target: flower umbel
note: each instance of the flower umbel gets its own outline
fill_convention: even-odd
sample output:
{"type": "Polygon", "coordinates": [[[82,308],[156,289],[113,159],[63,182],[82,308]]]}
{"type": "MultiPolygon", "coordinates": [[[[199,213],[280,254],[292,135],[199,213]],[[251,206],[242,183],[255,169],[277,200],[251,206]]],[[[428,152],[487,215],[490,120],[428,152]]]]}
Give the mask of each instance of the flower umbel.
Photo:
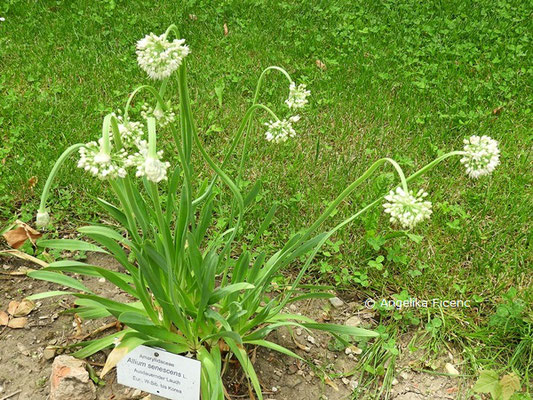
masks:
{"type": "Polygon", "coordinates": [[[173,72],[177,70],[183,60],[190,52],[188,46],[184,45],[185,39],[176,39],[172,41],[167,40],[165,33],[159,36],[151,33],[137,42],[137,57],[139,66],[148,74],[151,79],[160,80],[169,77],[173,72]]]}
{"type": "Polygon", "coordinates": [[[112,156],[102,151],[101,147],[98,143],[93,141],[88,143],[79,149],[80,158],[78,162],[78,167],[82,168],[98,178],[102,179],[119,177],[123,178],[127,175],[124,164],[126,154],[123,149],[118,155],[112,156]]]}
{"type": "Polygon", "coordinates": [[[291,82],[289,89],[289,97],[285,102],[289,108],[303,108],[308,102],[307,97],[312,93],[308,90],[306,90],[306,84],[301,84],[297,86],[294,82],[291,82]]]}
{"type": "Polygon", "coordinates": [[[157,152],[155,157],[150,156],[146,142],[142,142],[138,153],[129,156],[126,162],[127,166],[134,166],[137,168],[136,175],[138,177],[146,176],[147,179],[156,183],[167,179],[167,170],[170,166],[170,163],[161,161],[163,153],[162,151],[157,152]]]}
{"type": "Polygon", "coordinates": [[[406,192],[403,188],[399,187],[395,191],[393,190],[384,198],[389,202],[383,204],[386,213],[390,214],[390,221],[393,223],[398,223],[408,230],[413,227],[418,223],[426,219],[429,219],[432,212],[432,202],[423,200],[428,194],[420,189],[416,195],[411,191],[406,192]]]}
{"type": "Polygon", "coordinates": [[[175,114],[170,108],[170,104],[168,104],[168,109],[166,112],[159,107],[154,108],[149,106],[147,103],[144,103],[142,107],[141,114],[142,118],[146,120],[150,117],[155,118],[156,122],[160,127],[164,127],[169,124],[175,121],[175,114]]]}
{"type": "Polygon", "coordinates": [[[118,124],[118,128],[123,145],[127,147],[130,147],[139,143],[142,138],[144,134],[143,127],[144,129],[144,123],[136,121],[132,121],[120,115],[117,116],[118,124]]]}
{"type": "Polygon", "coordinates": [[[287,141],[289,137],[293,137],[296,135],[296,131],[293,129],[292,124],[298,121],[301,118],[297,115],[287,119],[272,121],[264,124],[268,127],[266,134],[266,140],[271,141],[278,143],[287,141]]]}
{"type": "Polygon", "coordinates": [[[468,139],[464,139],[464,150],[466,153],[460,162],[466,167],[466,171],[469,176],[473,178],[478,178],[484,175],[489,175],[499,164],[499,150],[497,141],[487,136],[478,136],[474,135],[468,139]]]}

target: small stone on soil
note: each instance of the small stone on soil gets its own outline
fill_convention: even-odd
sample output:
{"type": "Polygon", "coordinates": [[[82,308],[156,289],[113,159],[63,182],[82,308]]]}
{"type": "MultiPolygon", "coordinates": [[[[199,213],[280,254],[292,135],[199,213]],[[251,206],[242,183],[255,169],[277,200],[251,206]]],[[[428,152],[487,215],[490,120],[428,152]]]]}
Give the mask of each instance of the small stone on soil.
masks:
{"type": "Polygon", "coordinates": [[[55,358],[52,368],[50,394],[50,400],[96,400],[96,390],[92,381],[90,380],[89,375],[85,368],[85,362],[77,359],[71,356],[62,355],[55,358]]]}
{"type": "Polygon", "coordinates": [[[344,304],[344,303],[341,299],[337,297],[332,297],[334,298],[329,298],[329,300],[331,304],[333,307],[338,308],[342,307],[344,304]]]}
{"type": "Polygon", "coordinates": [[[459,371],[450,363],[446,363],[445,365],[445,369],[447,373],[453,376],[457,376],[460,375],[459,371]]]}
{"type": "Polygon", "coordinates": [[[43,352],[43,356],[46,360],[50,360],[54,358],[55,357],[56,349],[52,347],[46,347],[43,352]]]}
{"type": "Polygon", "coordinates": [[[345,325],[348,326],[353,327],[357,327],[361,325],[362,323],[362,319],[355,315],[346,320],[345,325]]]}

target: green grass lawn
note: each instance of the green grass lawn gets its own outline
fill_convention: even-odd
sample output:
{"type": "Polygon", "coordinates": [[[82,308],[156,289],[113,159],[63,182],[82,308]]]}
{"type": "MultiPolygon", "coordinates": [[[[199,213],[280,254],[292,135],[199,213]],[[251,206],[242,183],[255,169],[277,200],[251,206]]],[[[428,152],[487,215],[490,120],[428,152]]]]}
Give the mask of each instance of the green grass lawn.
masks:
{"type": "MultiPolygon", "coordinates": [[[[134,1],[6,1],[0,8],[0,88],[0,220],[4,224],[17,218],[30,222],[37,208],[39,194],[54,161],[68,145],[98,139],[104,114],[123,107],[131,90],[148,80],[135,62],[135,42],[149,32],[160,33],[175,22],[192,51],[188,59],[191,94],[198,127],[211,155],[220,158],[252,98],[257,78],[265,66],[283,65],[298,82],[304,82],[312,92],[310,106],[302,114],[297,139],[278,146],[264,140],[265,114],[256,119],[257,133],[251,139],[245,181],[263,180],[263,189],[256,212],[248,223],[257,225],[274,201],[281,206],[262,248],[274,249],[294,232],[313,221],[330,201],[374,161],[385,156],[397,159],[408,175],[444,151],[462,148],[463,137],[487,134],[500,142],[502,164],[492,176],[470,181],[456,158],[414,184],[428,191],[435,207],[432,219],[411,232],[417,236],[388,238],[393,231],[380,207],[343,230],[319,255],[308,280],[335,284],[350,299],[376,298],[470,299],[471,308],[412,310],[408,312],[380,311],[380,321],[392,339],[405,330],[418,329],[426,334],[428,357],[440,353],[450,341],[466,359],[460,370],[475,377],[480,368],[517,372],[525,386],[532,379],[533,357],[530,221],[533,214],[531,196],[532,69],[531,62],[532,2],[522,0],[423,2],[402,0],[370,1],[134,1]],[[383,268],[369,262],[383,255],[383,268]]],[[[93,197],[106,195],[106,186],[77,170],[73,159],[54,187],[50,205],[58,231],[100,218],[93,197]]],[[[342,206],[335,218],[339,220],[394,186],[392,170],[385,168],[379,176],[342,206]]],[[[287,93],[286,82],[272,73],[261,100],[281,113],[287,93]]],[[[227,210],[218,211],[222,220],[227,210]]]]}

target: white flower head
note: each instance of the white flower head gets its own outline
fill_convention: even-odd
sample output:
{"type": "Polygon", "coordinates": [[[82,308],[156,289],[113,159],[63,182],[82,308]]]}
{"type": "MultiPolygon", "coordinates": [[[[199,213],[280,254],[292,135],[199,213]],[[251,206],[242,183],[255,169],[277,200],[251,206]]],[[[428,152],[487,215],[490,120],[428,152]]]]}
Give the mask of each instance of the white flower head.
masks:
{"type": "Polygon", "coordinates": [[[50,216],[49,214],[46,210],[42,212],[40,211],[38,211],[36,217],[36,225],[38,228],[42,228],[47,226],[50,222],[50,216]]]}
{"type": "Polygon", "coordinates": [[[188,46],[184,45],[185,39],[176,39],[172,41],[167,40],[164,34],[158,36],[151,33],[137,42],[137,57],[139,66],[148,74],[151,79],[160,80],[169,77],[181,64],[183,60],[190,52],[188,46]]]}
{"type": "Polygon", "coordinates": [[[175,113],[171,109],[169,103],[167,106],[167,110],[165,111],[158,107],[155,108],[151,107],[145,102],[142,107],[141,114],[142,118],[146,120],[149,117],[153,117],[156,121],[159,126],[163,127],[175,121],[176,117],[175,113]]]}
{"type": "Polygon", "coordinates": [[[473,178],[478,178],[484,175],[489,175],[500,164],[498,142],[495,140],[487,136],[478,136],[474,135],[468,139],[464,139],[464,150],[466,153],[460,162],[466,167],[466,171],[469,176],[473,178]]]}
{"type": "Polygon", "coordinates": [[[163,162],[156,158],[151,157],[147,157],[142,165],[137,171],[137,175],[142,170],[142,174],[146,176],[148,180],[157,183],[161,181],[167,179],[167,170],[170,165],[168,162],[163,162]]]}
{"type": "Polygon", "coordinates": [[[294,137],[297,133],[291,125],[299,120],[301,118],[297,115],[287,119],[272,121],[264,124],[268,127],[266,134],[266,140],[271,141],[278,143],[287,141],[289,137],[294,137]]]}
{"type": "Polygon", "coordinates": [[[303,108],[308,102],[307,97],[312,93],[308,90],[306,90],[306,84],[301,84],[297,86],[294,82],[291,82],[289,89],[289,97],[285,102],[289,108],[303,108]]]}
{"type": "Polygon", "coordinates": [[[388,202],[383,204],[386,213],[390,214],[390,221],[393,223],[398,223],[406,229],[410,229],[420,222],[426,219],[429,219],[432,212],[432,203],[423,199],[429,194],[421,190],[415,195],[412,191],[405,192],[403,188],[399,187],[394,191],[393,189],[385,198],[388,202]]]}
{"type": "Polygon", "coordinates": [[[91,174],[101,179],[111,178],[111,179],[119,177],[124,178],[127,173],[124,167],[124,165],[126,158],[126,154],[124,150],[121,150],[118,154],[113,155],[102,152],[98,143],[93,141],[88,143],[79,149],[80,158],[77,166],[84,169],[91,174]]]}
{"type": "Polygon", "coordinates": [[[118,128],[122,142],[125,147],[131,147],[139,142],[142,138],[144,134],[144,124],[141,122],[131,120],[121,115],[116,116],[118,123],[118,128]]]}
{"type": "Polygon", "coordinates": [[[142,141],[139,148],[139,152],[129,156],[126,162],[126,166],[134,166],[137,168],[136,175],[138,177],[145,176],[149,180],[156,183],[167,179],[167,170],[170,166],[170,163],[161,161],[163,153],[162,151],[157,152],[156,157],[150,157],[146,141],[142,141]]]}

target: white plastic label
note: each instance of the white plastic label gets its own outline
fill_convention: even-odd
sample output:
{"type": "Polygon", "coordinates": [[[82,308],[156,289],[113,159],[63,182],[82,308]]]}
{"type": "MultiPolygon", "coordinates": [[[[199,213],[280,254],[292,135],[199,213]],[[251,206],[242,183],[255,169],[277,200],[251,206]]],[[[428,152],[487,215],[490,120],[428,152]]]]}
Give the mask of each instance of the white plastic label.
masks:
{"type": "Polygon", "coordinates": [[[198,400],[200,395],[200,384],[201,362],[196,360],[181,356],[162,350],[141,345],[125,356],[117,365],[117,379],[118,383],[173,400],[198,400]]]}

